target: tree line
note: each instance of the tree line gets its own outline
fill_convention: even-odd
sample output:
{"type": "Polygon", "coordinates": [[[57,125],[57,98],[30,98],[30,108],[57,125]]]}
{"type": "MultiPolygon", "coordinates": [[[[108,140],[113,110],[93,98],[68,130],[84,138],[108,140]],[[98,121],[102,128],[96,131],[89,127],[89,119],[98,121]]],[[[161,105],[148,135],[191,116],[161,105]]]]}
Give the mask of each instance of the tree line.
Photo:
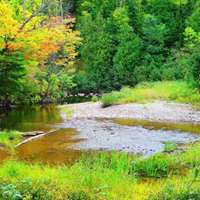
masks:
{"type": "Polygon", "coordinates": [[[84,0],[1,0],[0,5],[0,99],[0,104],[6,106],[13,104],[35,103],[61,101],[70,94],[85,93],[100,93],[113,90],[117,90],[126,85],[133,86],[141,82],[150,81],[174,80],[185,79],[194,87],[200,88],[200,2],[196,0],[84,0]]]}
{"type": "Polygon", "coordinates": [[[0,78],[1,82],[0,87],[0,102],[3,107],[8,107],[12,104],[26,104],[44,102],[42,101],[50,102],[58,100],[64,97],[66,92],[74,86],[72,75],[68,74],[72,67],[77,54],[76,48],[81,42],[79,31],[73,30],[74,22],[74,18],[71,16],[64,13],[64,9],[66,5],[65,12],[68,12],[68,4],[58,0],[2,0],[0,3],[0,78]]]}
{"type": "Polygon", "coordinates": [[[200,65],[199,61],[200,55],[199,51],[200,27],[200,2],[197,0],[108,0],[110,1],[101,0],[97,1],[93,0],[77,0],[76,5],[77,27],[80,31],[84,42],[80,49],[81,62],[84,70],[81,71],[76,75],[81,88],[87,90],[104,91],[118,89],[125,85],[132,86],[144,81],[155,81],[184,79],[188,80],[195,86],[199,87],[200,81],[200,65]],[[86,88],[88,84],[92,88],[86,88]],[[85,89],[83,86],[85,82],[85,89]]]}

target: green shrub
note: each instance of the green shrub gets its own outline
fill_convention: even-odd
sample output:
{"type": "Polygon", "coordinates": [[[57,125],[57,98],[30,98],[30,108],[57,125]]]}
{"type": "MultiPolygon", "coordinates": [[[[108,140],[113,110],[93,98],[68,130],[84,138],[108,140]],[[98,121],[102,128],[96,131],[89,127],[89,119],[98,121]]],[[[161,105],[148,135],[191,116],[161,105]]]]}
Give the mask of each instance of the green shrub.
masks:
{"type": "Polygon", "coordinates": [[[150,200],[199,200],[200,198],[199,176],[200,169],[200,168],[194,168],[192,171],[192,172],[189,177],[187,177],[186,181],[176,184],[177,185],[169,183],[165,186],[163,190],[162,190],[156,195],[152,195],[150,198],[150,200]]]}
{"type": "Polygon", "coordinates": [[[133,163],[133,171],[137,174],[135,175],[146,177],[152,177],[157,178],[164,177],[168,176],[173,169],[174,169],[175,163],[167,156],[160,154],[158,154],[148,158],[140,159],[133,163]]]}
{"type": "Polygon", "coordinates": [[[183,187],[178,189],[173,185],[168,185],[159,193],[155,196],[150,197],[149,200],[199,200],[200,198],[200,188],[196,188],[191,186],[190,184],[185,184],[187,185],[181,186],[183,187]]]}
{"type": "Polygon", "coordinates": [[[143,103],[154,100],[160,100],[175,101],[185,103],[191,103],[196,105],[200,105],[200,92],[196,89],[186,82],[180,81],[167,81],[163,82],[160,82],[142,83],[138,85],[134,88],[125,87],[120,90],[121,91],[108,93],[102,96],[101,101],[103,105],[104,106],[108,106],[118,104],[131,103],[140,102],[138,103],[143,103]]]}
{"type": "Polygon", "coordinates": [[[93,101],[91,102],[98,102],[99,100],[98,96],[93,96],[91,100],[93,101]]]}
{"type": "Polygon", "coordinates": [[[6,132],[8,131],[4,131],[0,132],[0,144],[3,144],[7,149],[12,151],[14,149],[15,145],[21,142],[22,138],[23,138],[21,133],[17,131],[12,131],[6,132]]]}
{"type": "Polygon", "coordinates": [[[91,200],[91,199],[86,192],[82,191],[78,192],[74,192],[68,195],[68,200],[91,200]]]}
{"type": "Polygon", "coordinates": [[[0,200],[22,200],[22,196],[20,192],[17,190],[16,186],[15,186],[11,184],[7,185],[0,185],[0,200]]]}
{"type": "Polygon", "coordinates": [[[113,199],[122,200],[136,199],[147,200],[148,196],[152,200],[198,200],[199,196],[199,162],[200,164],[199,152],[200,144],[196,143],[190,146],[186,152],[175,154],[158,154],[152,157],[137,157],[124,153],[92,153],[86,154],[77,162],[71,166],[52,166],[40,164],[30,164],[12,160],[4,162],[0,166],[0,200],[17,200],[16,196],[24,200],[89,200],[98,199],[109,200],[113,199]],[[174,185],[171,189],[167,188],[163,189],[166,184],[174,185]],[[138,181],[138,179],[143,179],[145,176],[145,181],[138,181]],[[157,180],[151,178],[160,178],[163,177],[165,178],[157,180]],[[187,188],[191,188],[189,194],[187,188]],[[183,172],[185,176],[181,176],[183,172]]]}
{"type": "Polygon", "coordinates": [[[4,183],[0,184],[0,200],[20,200],[24,199],[31,200],[53,200],[53,192],[55,188],[55,186],[48,182],[42,182],[40,181],[36,183],[26,180],[20,180],[11,184],[4,183]]]}
{"type": "Polygon", "coordinates": [[[175,151],[177,147],[177,144],[172,142],[167,142],[165,143],[164,152],[165,152],[169,153],[175,151]]]}
{"type": "Polygon", "coordinates": [[[113,105],[118,104],[119,96],[120,95],[116,92],[111,92],[113,93],[103,95],[101,99],[101,101],[103,105],[103,107],[105,107],[113,105]]]}
{"type": "Polygon", "coordinates": [[[155,195],[150,195],[150,196],[149,200],[199,200],[200,198],[200,189],[199,184],[200,172],[200,168],[194,168],[190,174],[187,178],[186,181],[182,181],[180,184],[178,181],[178,184],[167,183],[167,184],[160,192],[155,195]]]}
{"type": "Polygon", "coordinates": [[[200,166],[200,158],[199,154],[200,150],[200,145],[198,142],[196,145],[192,145],[187,151],[180,156],[181,162],[186,166],[191,168],[194,167],[200,166]]]}
{"type": "Polygon", "coordinates": [[[95,82],[90,80],[89,79],[88,75],[84,72],[82,71],[78,71],[80,72],[75,73],[74,78],[73,80],[76,85],[76,86],[77,87],[73,88],[72,93],[75,94],[81,93],[88,94],[92,92],[97,92],[98,89],[95,82]]]}
{"type": "Polygon", "coordinates": [[[115,171],[116,173],[120,173],[127,174],[130,172],[132,159],[133,159],[133,156],[129,155],[126,153],[118,153],[115,152],[111,153],[100,153],[97,155],[92,155],[88,157],[88,154],[87,156],[83,156],[81,160],[80,159],[80,164],[83,164],[93,170],[98,169],[107,169],[115,171]]]}

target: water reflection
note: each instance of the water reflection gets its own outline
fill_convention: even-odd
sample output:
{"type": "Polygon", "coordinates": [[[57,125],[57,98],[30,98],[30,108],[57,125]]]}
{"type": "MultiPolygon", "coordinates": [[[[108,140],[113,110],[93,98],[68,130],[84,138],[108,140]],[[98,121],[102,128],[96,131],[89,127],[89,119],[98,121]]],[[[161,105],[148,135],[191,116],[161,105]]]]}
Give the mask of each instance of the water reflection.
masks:
{"type": "Polygon", "coordinates": [[[0,148],[0,162],[1,162],[8,158],[9,156],[9,154],[4,150],[0,148]]]}
{"type": "MultiPolygon", "coordinates": [[[[58,129],[58,130],[54,132],[30,141],[21,145],[17,147],[16,152],[17,158],[31,162],[40,162],[56,164],[57,163],[69,163],[76,160],[80,157],[81,153],[80,151],[70,149],[71,145],[80,141],[80,139],[76,139],[73,137],[77,134],[75,129],[58,129]]],[[[31,131],[43,131],[47,132],[54,129],[54,125],[61,123],[63,120],[61,116],[59,108],[53,105],[46,106],[42,106],[22,107],[16,108],[9,112],[1,112],[0,119],[0,130],[16,130],[24,132],[31,131]]],[[[9,156],[6,152],[0,150],[0,159],[1,161],[5,159],[9,156]]]]}
{"type": "Polygon", "coordinates": [[[157,130],[176,131],[192,133],[196,134],[200,134],[200,124],[184,123],[176,123],[160,122],[156,122],[144,120],[126,119],[121,119],[117,118],[119,119],[113,119],[113,123],[114,122],[118,124],[124,126],[122,125],[129,126],[140,126],[145,128],[146,129],[153,130],[157,130]]]}
{"type": "Polygon", "coordinates": [[[77,134],[75,129],[61,129],[53,133],[45,135],[45,136],[21,145],[17,148],[17,154],[20,159],[27,160],[31,162],[40,162],[57,164],[62,163],[68,163],[72,162],[76,160],[80,157],[81,153],[80,151],[70,149],[70,146],[81,141],[80,139],[76,139],[73,137],[77,134]]]}
{"type": "Polygon", "coordinates": [[[1,112],[0,119],[0,128],[3,129],[10,130],[29,131],[35,131],[40,130],[45,131],[50,130],[50,125],[62,122],[62,119],[60,115],[59,110],[57,107],[53,105],[48,105],[50,106],[42,106],[22,107],[16,108],[9,112],[1,112]]]}

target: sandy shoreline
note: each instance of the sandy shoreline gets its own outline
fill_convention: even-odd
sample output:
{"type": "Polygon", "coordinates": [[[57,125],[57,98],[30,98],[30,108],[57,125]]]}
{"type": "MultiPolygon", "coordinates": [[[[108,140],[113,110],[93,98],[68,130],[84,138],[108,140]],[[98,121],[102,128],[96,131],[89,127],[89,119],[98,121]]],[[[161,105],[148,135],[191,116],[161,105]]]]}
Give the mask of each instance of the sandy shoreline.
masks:
{"type": "Polygon", "coordinates": [[[73,110],[73,114],[72,118],[76,119],[81,118],[126,118],[144,120],[178,123],[185,123],[183,122],[191,123],[195,123],[200,124],[200,111],[194,109],[191,105],[187,104],[183,104],[171,102],[160,101],[156,101],[151,103],[143,104],[134,103],[121,105],[117,105],[105,108],[102,108],[101,103],[96,103],[90,102],[86,103],[72,104],[64,105],[61,107],[68,107],[73,110]]]}

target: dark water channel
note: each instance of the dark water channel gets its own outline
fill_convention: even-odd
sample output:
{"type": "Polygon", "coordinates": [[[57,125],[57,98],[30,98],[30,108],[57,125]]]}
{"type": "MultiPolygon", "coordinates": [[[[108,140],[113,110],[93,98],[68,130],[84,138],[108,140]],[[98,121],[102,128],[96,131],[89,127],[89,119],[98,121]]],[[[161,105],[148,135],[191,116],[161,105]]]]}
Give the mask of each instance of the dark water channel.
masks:
{"type": "MultiPolygon", "coordinates": [[[[31,162],[60,163],[68,163],[78,159],[81,154],[96,151],[121,151],[135,153],[141,153],[146,155],[150,155],[163,150],[164,146],[164,143],[168,141],[180,144],[200,140],[200,125],[188,124],[177,124],[161,123],[123,119],[89,119],[85,118],[81,119],[74,119],[68,120],[65,115],[58,107],[52,106],[47,106],[43,107],[37,106],[38,107],[18,108],[7,113],[3,112],[0,115],[0,130],[16,130],[24,132],[35,131],[47,131],[56,130],[51,133],[20,145],[17,147],[16,154],[17,158],[30,161],[31,162]]],[[[7,153],[0,148],[0,161],[8,157],[7,153]]]]}

